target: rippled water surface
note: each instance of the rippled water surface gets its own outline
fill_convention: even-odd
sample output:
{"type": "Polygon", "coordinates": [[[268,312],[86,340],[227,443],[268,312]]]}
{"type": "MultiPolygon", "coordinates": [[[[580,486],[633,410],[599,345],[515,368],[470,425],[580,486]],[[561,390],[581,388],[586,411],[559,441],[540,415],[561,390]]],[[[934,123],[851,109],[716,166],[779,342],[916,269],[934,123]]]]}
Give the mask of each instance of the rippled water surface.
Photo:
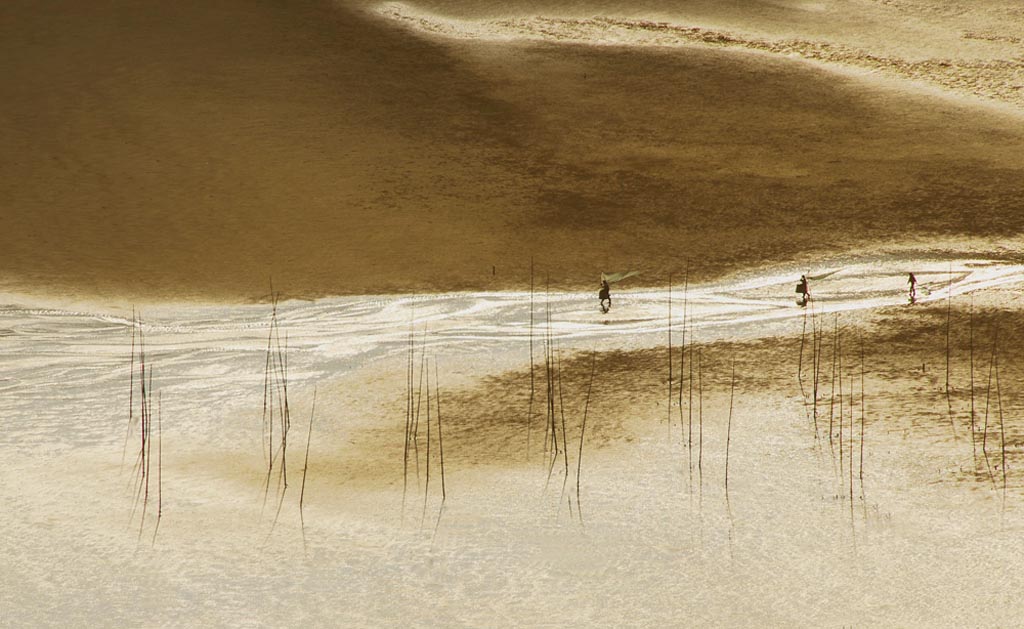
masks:
{"type": "MultiPolygon", "coordinates": [[[[0,311],[0,412],[7,422],[0,441],[12,444],[46,441],[51,445],[113,440],[128,405],[128,377],[132,330],[131,318],[102,312],[78,312],[17,306],[17,297],[8,297],[9,304],[0,311]]],[[[320,379],[342,375],[375,359],[405,351],[410,325],[445,356],[505,353],[514,361],[527,362],[530,338],[531,296],[528,291],[396,297],[351,297],[279,304],[279,324],[287,339],[290,379],[297,388],[320,379]]],[[[192,430],[215,430],[219,417],[252,405],[262,390],[271,307],[264,305],[234,306],[159,306],[141,313],[147,358],[166,406],[192,430]]],[[[857,261],[811,272],[812,309],[821,313],[872,308],[907,303],[906,268],[916,271],[920,302],[1024,280],[1024,266],[981,260],[944,261],[881,259],[857,261]]],[[[701,340],[746,339],[791,333],[792,320],[805,312],[795,302],[794,287],[800,271],[778,270],[748,274],[722,283],[673,287],[673,328],[680,335],[684,296],[693,336],[701,340]]],[[[533,312],[535,327],[545,325],[548,310],[552,337],[569,349],[645,348],[666,342],[670,293],[666,290],[630,290],[626,285],[613,291],[613,309],[606,316],[599,311],[595,294],[535,290],[533,312]]]]}

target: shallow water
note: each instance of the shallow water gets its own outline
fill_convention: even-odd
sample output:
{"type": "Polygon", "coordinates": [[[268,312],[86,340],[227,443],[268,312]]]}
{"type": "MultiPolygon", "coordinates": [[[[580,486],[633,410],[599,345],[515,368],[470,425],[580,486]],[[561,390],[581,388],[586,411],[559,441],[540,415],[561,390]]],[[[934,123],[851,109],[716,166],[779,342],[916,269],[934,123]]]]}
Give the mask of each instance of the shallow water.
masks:
{"type": "MultiPolygon", "coordinates": [[[[0,413],[6,420],[0,444],[10,446],[47,444],[49,448],[113,441],[127,412],[132,325],[123,308],[110,312],[78,312],[17,305],[18,297],[8,295],[1,311],[0,413]]],[[[289,379],[296,390],[354,371],[371,361],[405,353],[410,328],[443,360],[498,358],[493,364],[514,365],[528,362],[531,308],[529,292],[493,292],[404,297],[350,297],[280,303],[277,316],[288,347],[289,379]]],[[[718,283],[673,287],[673,332],[679,342],[684,297],[693,338],[702,341],[755,339],[792,333],[793,320],[806,312],[825,313],[870,309],[907,303],[906,268],[916,271],[921,303],[1024,280],[1023,265],[983,260],[932,260],[889,258],[839,260],[834,267],[809,271],[812,302],[805,310],[796,305],[794,287],[800,271],[780,268],[754,272],[718,283]]],[[[147,308],[136,331],[144,335],[147,361],[166,411],[190,431],[215,434],[221,417],[247,408],[262,391],[270,313],[267,305],[213,306],[160,306],[147,308]]],[[[668,290],[630,290],[627,285],[613,291],[613,307],[606,316],[599,311],[595,294],[536,290],[534,297],[534,333],[537,344],[549,309],[551,337],[567,350],[630,349],[663,345],[667,337],[669,301],[668,290]]]]}

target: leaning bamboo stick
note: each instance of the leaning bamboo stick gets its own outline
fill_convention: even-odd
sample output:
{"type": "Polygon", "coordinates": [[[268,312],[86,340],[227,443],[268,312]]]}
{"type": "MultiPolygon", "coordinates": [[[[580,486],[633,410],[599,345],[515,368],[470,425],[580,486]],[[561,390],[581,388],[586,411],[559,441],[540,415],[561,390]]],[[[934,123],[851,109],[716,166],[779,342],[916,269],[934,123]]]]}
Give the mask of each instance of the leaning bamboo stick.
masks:
{"type": "Polygon", "coordinates": [[[307,432],[307,442],[305,451],[302,477],[300,490],[299,505],[300,523],[302,534],[304,549],[306,548],[306,539],[304,525],[304,494],[307,476],[309,455],[313,423],[315,414],[315,407],[317,394],[317,390],[315,387],[311,408],[309,424],[307,432]]]}
{"type": "Polygon", "coordinates": [[[850,419],[848,435],[847,439],[848,443],[848,495],[852,523],[854,502],[853,484],[853,466],[854,428],[854,421],[855,387],[851,368],[851,373],[849,379],[850,402],[849,400],[850,419]]]}
{"type": "Polygon", "coordinates": [[[802,321],[802,329],[799,354],[798,359],[798,382],[801,394],[801,399],[806,402],[806,397],[802,375],[802,371],[804,352],[806,341],[806,333],[808,312],[806,308],[803,310],[802,321]]]}
{"type": "Polygon", "coordinates": [[[864,384],[865,380],[865,370],[863,337],[860,337],[860,344],[861,380],[861,417],[859,475],[859,479],[861,484],[861,491],[862,497],[864,492],[863,486],[864,472],[864,455],[865,433],[865,388],[864,384]]]}
{"type": "Polygon", "coordinates": [[[836,365],[837,355],[838,331],[838,314],[836,314],[834,320],[833,341],[831,383],[830,401],[829,410],[829,443],[831,449],[833,447],[834,415],[836,365]]]}
{"type": "Polygon", "coordinates": [[[672,411],[671,407],[673,394],[673,365],[672,342],[672,274],[668,274],[668,328],[667,332],[668,340],[668,386],[667,409],[667,427],[669,439],[671,439],[671,433],[672,411]]]}
{"type": "Polygon", "coordinates": [[[735,365],[735,358],[733,358],[732,365],[732,373],[730,391],[730,400],[727,430],[727,435],[725,459],[725,484],[724,484],[726,495],[728,498],[729,482],[729,471],[731,436],[731,430],[733,414],[734,397],[736,380],[735,365]]]}
{"type": "Polygon", "coordinates": [[[162,392],[158,394],[158,408],[157,421],[158,443],[157,464],[158,468],[157,475],[158,511],[151,544],[155,546],[155,543],[162,518],[162,392]]]}
{"type": "Polygon", "coordinates": [[[698,399],[699,403],[698,422],[699,437],[698,454],[698,472],[700,495],[702,504],[703,477],[702,472],[703,450],[703,380],[702,352],[698,349],[698,399]]]}
{"type": "Polygon", "coordinates": [[[531,438],[532,428],[533,408],[535,397],[535,373],[534,350],[534,294],[535,288],[534,277],[534,259],[531,255],[530,266],[530,299],[529,332],[530,372],[530,394],[528,406],[527,421],[526,459],[529,460],[531,448],[531,438]]]}
{"type": "Polygon", "coordinates": [[[127,447],[131,432],[133,423],[134,395],[134,362],[135,354],[136,322],[135,307],[133,306],[132,314],[131,335],[130,361],[129,372],[130,377],[129,388],[129,416],[125,436],[121,462],[122,472],[126,456],[127,447]]]}
{"type": "Polygon", "coordinates": [[[840,494],[842,494],[842,477],[844,469],[844,426],[845,418],[843,400],[843,383],[842,376],[843,366],[842,361],[843,357],[842,348],[842,329],[841,327],[836,330],[837,336],[836,346],[838,353],[837,363],[838,367],[838,378],[839,400],[838,406],[839,424],[839,433],[838,437],[839,453],[839,470],[840,494]]]}
{"type": "Polygon", "coordinates": [[[406,399],[406,411],[403,456],[403,483],[402,512],[403,524],[407,497],[410,445],[413,411],[413,393],[415,349],[414,328],[414,316],[410,316],[407,358],[406,399]]]}
{"type": "Polygon", "coordinates": [[[969,359],[970,381],[970,423],[972,450],[972,462],[977,466],[977,457],[975,412],[974,349],[974,300],[972,293],[971,298],[969,316],[969,359]]]}
{"type": "Polygon", "coordinates": [[[992,378],[997,355],[997,349],[998,327],[994,333],[989,367],[990,366],[987,385],[982,444],[982,451],[988,473],[994,488],[995,486],[995,479],[992,471],[987,449],[987,437],[989,430],[989,414],[992,385],[992,378]]]}
{"type": "Polygon", "coordinates": [[[1003,407],[1001,399],[1001,392],[999,372],[999,362],[997,353],[995,364],[996,389],[997,397],[997,403],[999,411],[1000,431],[1001,468],[1002,482],[1002,507],[1005,511],[1007,484],[1007,479],[1005,437],[1005,424],[1003,412],[1003,407]]]}
{"type": "Polygon", "coordinates": [[[426,358],[426,339],[427,329],[425,325],[421,342],[420,367],[419,377],[417,387],[415,409],[412,427],[412,449],[414,457],[417,482],[417,488],[419,487],[420,473],[420,463],[418,445],[418,436],[419,420],[422,402],[424,369],[426,358]]]}
{"type": "Polygon", "coordinates": [[[945,376],[945,393],[947,404],[948,415],[954,438],[956,438],[956,434],[952,408],[950,387],[951,345],[950,341],[951,323],[951,307],[952,285],[952,271],[950,262],[949,271],[949,277],[947,293],[947,302],[945,362],[946,371],[945,376]]]}
{"type": "Polygon", "coordinates": [[[582,458],[587,420],[593,384],[596,371],[596,354],[592,351],[592,367],[585,402],[584,412],[581,426],[577,464],[576,485],[577,507],[577,513],[581,523],[583,523],[582,505],[580,495],[582,458]]]}
{"type": "Polygon", "coordinates": [[[429,367],[429,360],[426,364],[427,375],[426,376],[426,396],[427,400],[426,409],[426,420],[427,424],[426,435],[426,466],[423,508],[421,518],[421,528],[425,520],[426,511],[429,498],[429,493],[431,462],[431,443],[430,390],[429,367]]]}
{"type": "Polygon", "coordinates": [[[818,410],[818,398],[819,376],[820,354],[820,344],[819,323],[815,313],[813,300],[810,304],[811,310],[812,344],[812,368],[813,372],[812,381],[812,415],[815,438],[815,442],[819,440],[818,410]]]}
{"type": "Polygon", "coordinates": [[[689,262],[688,259],[684,273],[683,302],[682,310],[683,308],[681,331],[682,336],[680,348],[679,378],[678,401],[678,408],[680,424],[681,439],[685,439],[683,416],[683,408],[684,382],[686,373],[685,369],[688,313],[688,272],[689,262]]]}
{"type": "Polygon", "coordinates": [[[441,397],[439,383],[439,374],[436,355],[435,358],[435,400],[437,413],[438,435],[438,442],[441,482],[442,494],[442,506],[446,498],[445,470],[442,426],[441,403],[440,401],[441,397]]]}

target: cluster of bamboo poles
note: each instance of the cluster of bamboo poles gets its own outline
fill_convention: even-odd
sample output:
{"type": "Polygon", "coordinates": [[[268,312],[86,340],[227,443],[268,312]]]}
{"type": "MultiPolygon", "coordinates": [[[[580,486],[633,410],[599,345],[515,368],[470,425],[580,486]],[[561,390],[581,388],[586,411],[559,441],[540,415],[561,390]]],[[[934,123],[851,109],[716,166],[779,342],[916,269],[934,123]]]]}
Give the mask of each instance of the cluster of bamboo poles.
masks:
{"type": "Polygon", "coordinates": [[[145,338],[141,314],[133,309],[131,330],[129,414],[122,457],[123,466],[132,434],[137,431],[139,448],[135,460],[129,485],[133,497],[128,526],[132,526],[136,512],[140,513],[138,523],[138,538],[140,542],[146,527],[148,507],[154,493],[157,501],[151,544],[155,544],[162,516],[162,408],[161,397],[158,392],[155,408],[156,412],[154,423],[153,382],[153,367],[146,364],[145,338]],[[137,400],[140,411],[135,412],[137,400]],[[138,377],[134,374],[138,363],[138,377]],[[137,381],[139,394],[135,395],[137,381]],[[152,452],[156,442],[156,453],[152,452]]]}
{"type": "MultiPolygon", "coordinates": [[[[687,262],[683,280],[681,335],[679,346],[678,388],[674,371],[675,360],[673,338],[675,327],[673,316],[673,277],[669,275],[668,303],[667,350],[668,375],[666,424],[670,442],[672,438],[673,401],[678,410],[680,437],[687,450],[687,483],[691,509],[693,505],[694,488],[693,483],[695,469],[697,480],[697,510],[700,515],[699,534],[703,544],[704,444],[704,384],[705,366],[704,347],[696,341],[694,330],[694,316],[690,310],[689,291],[689,263],[687,262]],[[694,418],[696,414],[696,437],[694,433],[694,418]]],[[[737,377],[735,356],[730,356],[729,403],[726,425],[723,484],[725,504],[729,522],[729,549],[731,558],[733,551],[735,521],[730,498],[730,461],[737,377]]]]}
{"type": "MultiPolygon", "coordinates": [[[[815,313],[812,302],[809,312],[805,312],[798,368],[798,381],[806,403],[813,424],[816,441],[821,439],[824,415],[826,377],[828,388],[828,446],[838,467],[838,477],[847,481],[841,484],[840,497],[853,499],[854,494],[854,465],[860,485],[860,499],[864,500],[865,407],[865,364],[863,339],[859,339],[859,370],[850,367],[843,345],[843,331],[838,313],[833,316],[831,339],[827,339],[826,324],[822,315],[815,313]],[[811,383],[808,393],[804,373],[808,317],[811,329],[810,345],[811,383]],[[831,346],[828,368],[822,354],[826,344],[831,346]],[[856,432],[855,414],[859,392],[859,436],[856,432]]],[[[1006,435],[999,365],[999,331],[997,322],[992,333],[986,381],[983,414],[978,407],[976,376],[976,350],[974,305],[972,300],[968,316],[968,334],[969,408],[965,413],[969,429],[974,468],[987,476],[993,488],[1002,492],[1002,500],[1005,507],[1007,485],[1006,435]],[[990,416],[998,417],[999,453],[993,453],[990,438],[990,416]],[[998,457],[998,465],[992,462],[998,457]]],[[[945,379],[943,388],[951,431],[955,441],[958,432],[951,375],[953,366],[951,338],[952,328],[951,294],[947,298],[945,332],[945,379]]]]}
{"type": "MultiPolygon", "coordinates": [[[[265,358],[262,418],[262,450],[266,465],[263,499],[264,510],[270,495],[271,482],[276,473],[275,498],[277,503],[272,521],[264,543],[269,540],[277,525],[289,487],[287,458],[291,425],[291,409],[288,386],[288,336],[285,332],[283,342],[278,314],[279,295],[271,290],[271,314],[265,358]]],[[[306,549],[304,509],[304,499],[316,402],[316,391],[314,390],[307,433],[306,449],[304,454],[298,506],[303,543],[306,549]]]]}
{"type": "Polygon", "coordinates": [[[702,500],[703,488],[703,384],[704,363],[702,347],[694,342],[693,319],[689,309],[688,291],[689,275],[689,264],[684,273],[681,330],[681,340],[679,344],[679,387],[676,395],[675,381],[673,366],[675,361],[673,339],[673,275],[669,274],[668,309],[668,331],[667,358],[668,372],[667,425],[668,433],[671,438],[673,402],[675,395],[679,414],[680,436],[687,449],[688,486],[692,496],[694,469],[694,388],[696,383],[697,403],[697,450],[696,465],[699,493],[702,500]]]}
{"type": "Polygon", "coordinates": [[[866,427],[865,378],[865,356],[863,338],[857,337],[857,346],[851,351],[852,359],[843,344],[843,330],[838,313],[833,316],[831,338],[827,339],[827,325],[824,316],[815,312],[812,306],[804,313],[798,369],[798,383],[812,422],[815,442],[820,445],[822,440],[821,431],[824,426],[824,384],[827,376],[828,386],[828,407],[827,442],[838,484],[836,497],[848,502],[852,516],[856,498],[865,501],[864,478],[864,460],[866,427]],[[804,381],[804,357],[807,346],[807,325],[809,317],[811,325],[810,351],[811,355],[811,399],[808,403],[804,381]],[[830,347],[827,367],[823,352],[827,343],[830,347]],[[860,495],[855,493],[855,477],[859,483],[860,495]]]}
{"type": "Polygon", "coordinates": [[[262,417],[263,447],[267,468],[265,476],[263,506],[267,503],[271,481],[276,472],[275,496],[277,500],[277,506],[268,537],[275,527],[288,489],[287,462],[288,438],[291,427],[291,411],[288,393],[287,333],[282,344],[278,313],[278,295],[272,292],[271,299],[272,310],[266,351],[262,417]]]}
{"type": "MultiPolygon", "coordinates": [[[[980,426],[981,456],[978,455],[979,430],[976,403],[975,366],[974,303],[972,298],[968,314],[969,342],[969,426],[972,449],[972,460],[975,471],[984,463],[984,470],[995,490],[1001,482],[1002,505],[1005,509],[1007,485],[1006,437],[999,363],[999,325],[998,320],[993,328],[985,395],[985,399],[982,426],[980,426]],[[999,423],[999,463],[998,468],[1001,478],[997,481],[992,462],[989,449],[990,411],[992,407],[993,377],[995,384],[995,407],[997,411],[999,423]]],[[[955,430],[954,415],[951,397],[950,377],[951,353],[949,339],[951,324],[950,310],[947,305],[946,338],[946,388],[947,406],[951,423],[955,430]]]]}
{"type": "MultiPolygon", "coordinates": [[[[987,476],[994,490],[1001,491],[1002,505],[1005,509],[1007,489],[1007,469],[1005,421],[1001,388],[999,355],[999,322],[997,317],[992,331],[987,378],[985,388],[985,399],[983,416],[980,428],[976,398],[975,319],[974,304],[972,296],[968,313],[968,335],[969,411],[966,412],[972,450],[972,462],[975,473],[984,465],[982,472],[987,476]],[[998,415],[999,450],[998,465],[994,466],[992,460],[997,456],[990,451],[989,437],[990,429],[990,410],[998,415]],[[977,454],[979,438],[981,443],[981,455],[977,454]],[[993,390],[995,394],[994,404],[992,398],[993,390]]],[[[947,292],[945,334],[945,373],[944,392],[947,404],[947,412],[954,441],[957,435],[956,414],[954,409],[951,376],[953,366],[951,339],[953,326],[952,315],[952,269],[950,269],[949,288],[947,292]]]]}
{"type": "MultiPolygon", "coordinates": [[[[972,296],[968,313],[969,410],[965,413],[968,417],[974,473],[978,474],[983,462],[984,468],[983,473],[987,475],[994,490],[1001,491],[1003,509],[1006,503],[1007,478],[1006,437],[999,364],[999,322],[997,318],[993,327],[985,392],[985,400],[982,426],[978,426],[979,421],[976,401],[975,358],[975,321],[974,302],[972,296]],[[996,454],[990,452],[989,438],[990,426],[990,412],[993,406],[993,376],[995,384],[995,407],[999,422],[999,463],[995,468],[1000,472],[998,480],[992,461],[996,454]],[[981,455],[978,454],[979,431],[981,444],[981,455]]],[[[946,303],[945,342],[945,375],[944,390],[950,427],[955,441],[957,435],[956,414],[953,403],[953,389],[951,385],[952,361],[951,337],[953,328],[952,313],[952,269],[950,265],[946,303]]]]}
{"type": "MultiPolygon", "coordinates": [[[[568,503],[570,517],[577,517],[582,524],[584,520],[581,504],[581,480],[584,445],[591,398],[596,370],[596,353],[591,352],[591,367],[579,432],[575,471],[575,510],[571,491],[567,493],[571,473],[569,436],[567,427],[561,365],[561,351],[552,333],[552,321],[550,305],[550,277],[546,277],[545,326],[543,330],[543,339],[545,391],[544,395],[545,415],[545,427],[543,451],[547,465],[546,490],[549,485],[561,455],[563,480],[559,501],[559,509],[563,501],[568,503]]],[[[537,400],[537,385],[535,351],[535,281],[534,262],[531,258],[530,277],[530,305],[529,328],[530,358],[530,390],[526,423],[526,459],[531,459],[533,422],[535,416],[534,407],[537,400]]]]}
{"type": "Polygon", "coordinates": [[[421,480],[420,443],[425,439],[425,458],[423,486],[423,503],[421,517],[421,527],[425,520],[430,494],[431,468],[439,466],[441,498],[435,529],[443,513],[446,497],[446,485],[441,398],[438,363],[434,356],[433,374],[434,378],[433,400],[434,416],[432,421],[431,407],[430,361],[427,354],[426,333],[425,327],[419,351],[419,368],[417,377],[417,353],[414,322],[410,321],[408,341],[407,367],[406,410],[404,426],[403,481],[402,516],[404,520],[410,473],[410,460],[413,464],[417,489],[421,480]],[[436,438],[437,454],[432,455],[432,445],[436,438]],[[425,420],[425,430],[421,430],[421,410],[425,420]],[[432,433],[432,426],[436,421],[436,437],[432,433]],[[424,408],[424,394],[426,398],[424,408]]]}

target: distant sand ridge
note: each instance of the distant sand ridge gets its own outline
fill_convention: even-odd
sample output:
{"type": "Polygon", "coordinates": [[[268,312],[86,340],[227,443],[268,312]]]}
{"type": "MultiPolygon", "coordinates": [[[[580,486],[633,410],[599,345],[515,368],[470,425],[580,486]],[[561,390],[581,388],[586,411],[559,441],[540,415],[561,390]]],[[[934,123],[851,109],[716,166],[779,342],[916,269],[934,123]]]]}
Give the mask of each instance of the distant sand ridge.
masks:
{"type": "MultiPolygon", "coordinates": [[[[413,6],[398,2],[388,2],[378,8],[379,13],[423,32],[462,39],[499,40],[520,39],[594,45],[673,46],[700,45],[751,50],[873,70],[880,70],[902,78],[929,82],[960,93],[988,98],[1024,107],[1024,37],[966,30],[960,35],[963,39],[1005,43],[1015,48],[1013,58],[963,59],[952,57],[912,60],[835,43],[802,39],[764,39],[721,30],[658,21],[596,16],[591,18],[529,17],[472,21],[444,18],[419,11],[413,6]]],[[[901,3],[887,2],[885,4],[900,7],[901,3]]],[[[1024,20],[1024,9],[1017,18],[1024,20]]],[[[962,15],[963,9],[952,15],[962,15]]]]}

